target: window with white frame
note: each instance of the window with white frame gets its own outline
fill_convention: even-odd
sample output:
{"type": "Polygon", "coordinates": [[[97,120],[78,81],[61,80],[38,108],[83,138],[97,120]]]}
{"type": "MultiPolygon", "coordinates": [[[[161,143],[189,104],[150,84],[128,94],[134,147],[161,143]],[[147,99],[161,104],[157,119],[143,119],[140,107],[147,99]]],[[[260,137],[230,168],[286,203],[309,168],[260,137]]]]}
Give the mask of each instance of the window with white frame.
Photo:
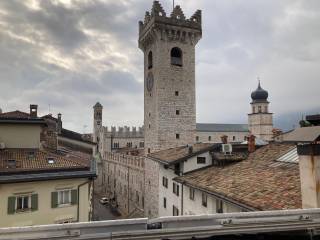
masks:
{"type": "Polygon", "coordinates": [[[31,198],[30,200],[31,196],[30,195],[26,195],[24,196],[18,196],[16,201],[16,211],[25,211],[30,209],[31,207],[31,198]]]}
{"type": "Polygon", "coordinates": [[[62,191],[58,191],[58,205],[71,204],[71,190],[60,190],[62,191]]]}

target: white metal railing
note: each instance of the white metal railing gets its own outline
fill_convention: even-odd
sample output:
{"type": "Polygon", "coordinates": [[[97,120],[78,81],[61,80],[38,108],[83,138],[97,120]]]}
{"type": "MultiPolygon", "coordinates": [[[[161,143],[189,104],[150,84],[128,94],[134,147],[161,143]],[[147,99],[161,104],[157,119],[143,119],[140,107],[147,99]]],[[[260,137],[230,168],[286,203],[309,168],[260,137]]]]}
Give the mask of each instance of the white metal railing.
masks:
{"type": "Polygon", "coordinates": [[[144,239],[189,239],[192,237],[202,237],[217,236],[235,234],[252,234],[277,232],[312,231],[313,234],[317,235],[317,231],[320,227],[320,209],[308,209],[304,210],[288,210],[278,211],[256,212],[233,213],[193,216],[162,217],[155,219],[149,219],[145,218],[135,219],[105,221],[84,223],[74,223],[58,225],[49,225],[25,227],[4,228],[0,228],[0,240],[18,239],[36,240],[49,239],[120,239],[124,240],[137,239],[143,240],[144,239]]]}

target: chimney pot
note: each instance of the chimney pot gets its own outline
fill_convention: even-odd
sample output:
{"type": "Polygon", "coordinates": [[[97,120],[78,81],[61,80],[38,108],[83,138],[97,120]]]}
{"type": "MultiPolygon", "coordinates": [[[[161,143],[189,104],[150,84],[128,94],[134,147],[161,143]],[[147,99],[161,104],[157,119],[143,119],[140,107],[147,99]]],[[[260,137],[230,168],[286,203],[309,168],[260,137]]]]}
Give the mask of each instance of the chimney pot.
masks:
{"type": "Polygon", "coordinates": [[[226,135],[222,135],[221,138],[221,140],[223,144],[227,144],[228,142],[228,136],[226,135]]]}
{"type": "Polygon", "coordinates": [[[251,153],[255,151],[256,149],[255,138],[257,138],[253,135],[250,135],[248,138],[248,151],[251,153]]]}
{"type": "Polygon", "coordinates": [[[30,104],[30,116],[34,118],[37,118],[38,117],[37,114],[38,105],[34,104],[30,104]]]}

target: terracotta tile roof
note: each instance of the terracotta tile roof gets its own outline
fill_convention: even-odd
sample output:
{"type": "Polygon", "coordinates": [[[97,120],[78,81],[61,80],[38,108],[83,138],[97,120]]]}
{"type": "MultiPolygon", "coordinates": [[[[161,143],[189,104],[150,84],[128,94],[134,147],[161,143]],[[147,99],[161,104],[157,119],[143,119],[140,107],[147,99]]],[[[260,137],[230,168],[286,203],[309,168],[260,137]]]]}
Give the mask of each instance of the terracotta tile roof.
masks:
{"type": "Polygon", "coordinates": [[[76,160],[73,156],[64,156],[55,152],[27,149],[6,149],[4,150],[0,150],[0,173],[28,172],[39,171],[61,170],[84,169],[84,170],[88,169],[88,165],[76,160]],[[53,159],[53,163],[49,163],[48,157],[53,159]]]}
{"type": "Polygon", "coordinates": [[[9,118],[24,119],[30,118],[30,114],[17,110],[15,111],[8,112],[2,113],[0,114],[0,118],[9,118]]]}
{"type": "Polygon", "coordinates": [[[88,141],[82,134],[66,129],[63,128],[60,135],[62,137],[68,138],[74,140],[79,141],[93,145],[95,145],[97,144],[91,141],[88,141]]]}
{"type": "Polygon", "coordinates": [[[186,145],[178,147],[168,149],[149,154],[148,157],[154,160],[169,164],[172,164],[181,160],[192,157],[193,156],[200,153],[211,149],[215,146],[214,144],[206,143],[198,143],[192,145],[192,153],[189,152],[189,146],[186,145]]]}
{"type": "Polygon", "coordinates": [[[272,143],[260,148],[253,153],[251,153],[247,159],[237,163],[223,167],[212,166],[205,169],[195,171],[174,179],[179,182],[183,182],[187,185],[204,190],[231,200],[258,210],[269,210],[294,209],[302,207],[301,196],[299,170],[298,164],[291,163],[287,164],[274,164],[277,159],[282,155],[296,147],[292,144],[276,143],[272,143]]]}

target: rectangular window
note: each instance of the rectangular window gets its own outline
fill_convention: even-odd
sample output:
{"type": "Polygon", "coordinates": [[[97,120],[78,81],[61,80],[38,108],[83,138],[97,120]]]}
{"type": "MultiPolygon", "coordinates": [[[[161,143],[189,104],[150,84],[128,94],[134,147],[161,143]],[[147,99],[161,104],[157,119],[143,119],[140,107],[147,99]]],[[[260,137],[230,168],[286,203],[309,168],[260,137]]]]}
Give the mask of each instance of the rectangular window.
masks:
{"type": "Polygon", "coordinates": [[[69,204],[71,204],[71,190],[61,190],[63,191],[58,191],[58,205],[69,204]]]}
{"type": "Polygon", "coordinates": [[[235,135],[234,137],[233,135],[233,141],[237,140],[236,139],[235,135]]]}
{"type": "Polygon", "coordinates": [[[180,139],[180,134],[176,134],[176,139],[180,139]]]}
{"type": "Polygon", "coordinates": [[[216,212],[219,213],[223,213],[223,201],[218,199],[216,199],[216,212]]]}
{"type": "Polygon", "coordinates": [[[179,115],[180,113],[180,111],[178,110],[176,110],[176,115],[179,115]]]}
{"type": "Polygon", "coordinates": [[[163,179],[162,183],[165,188],[168,188],[168,179],[165,177],[163,177],[162,181],[163,179]]]}
{"type": "Polygon", "coordinates": [[[208,139],[208,141],[211,141],[211,136],[209,136],[208,139]]]}
{"type": "Polygon", "coordinates": [[[206,164],[206,157],[197,157],[197,164],[206,164]]]}
{"type": "Polygon", "coordinates": [[[195,190],[194,188],[190,188],[189,190],[190,190],[189,194],[189,198],[192,200],[194,200],[195,190]]]}
{"type": "Polygon", "coordinates": [[[16,211],[25,211],[30,209],[31,208],[30,203],[31,203],[30,196],[18,196],[17,199],[16,211]]]}
{"type": "Polygon", "coordinates": [[[175,91],[175,96],[179,96],[179,91],[175,91]]]}
{"type": "Polygon", "coordinates": [[[167,206],[167,200],[164,196],[163,201],[163,207],[166,208],[167,206]]]}
{"type": "Polygon", "coordinates": [[[196,140],[198,143],[199,139],[199,136],[196,136],[196,140]]]}
{"type": "Polygon", "coordinates": [[[173,193],[178,196],[179,196],[179,185],[177,183],[173,183],[173,193]]]}
{"type": "Polygon", "coordinates": [[[203,193],[202,194],[202,206],[207,207],[207,194],[203,193]]]}
{"type": "Polygon", "coordinates": [[[173,205],[173,216],[179,216],[179,209],[177,207],[173,205]]]}

